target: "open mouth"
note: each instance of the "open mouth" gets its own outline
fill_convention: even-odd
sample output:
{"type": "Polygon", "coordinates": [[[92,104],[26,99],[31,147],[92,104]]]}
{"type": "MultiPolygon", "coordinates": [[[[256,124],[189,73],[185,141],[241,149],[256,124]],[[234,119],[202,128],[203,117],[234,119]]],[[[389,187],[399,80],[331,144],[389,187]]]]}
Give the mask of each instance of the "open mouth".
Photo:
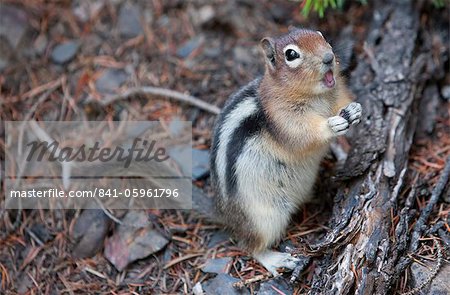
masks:
{"type": "Polygon", "coordinates": [[[330,70],[326,72],[323,79],[323,82],[326,87],[330,88],[334,87],[335,83],[335,81],[334,76],[332,70],[330,70]]]}

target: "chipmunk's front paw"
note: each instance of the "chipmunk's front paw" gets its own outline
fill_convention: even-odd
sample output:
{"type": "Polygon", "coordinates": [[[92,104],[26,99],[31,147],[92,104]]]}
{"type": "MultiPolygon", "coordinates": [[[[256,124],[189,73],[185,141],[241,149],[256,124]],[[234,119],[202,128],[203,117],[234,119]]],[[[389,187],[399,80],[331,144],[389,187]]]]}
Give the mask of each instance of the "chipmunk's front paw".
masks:
{"type": "Polygon", "coordinates": [[[352,102],[343,109],[341,111],[339,115],[347,120],[350,124],[354,125],[359,123],[361,118],[362,112],[362,108],[361,104],[354,102],[352,102]]]}
{"type": "Polygon", "coordinates": [[[328,124],[330,128],[336,136],[342,135],[346,134],[349,128],[349,122],[343,117],[339,116],[336,116],[328,118],[328,124]]]}

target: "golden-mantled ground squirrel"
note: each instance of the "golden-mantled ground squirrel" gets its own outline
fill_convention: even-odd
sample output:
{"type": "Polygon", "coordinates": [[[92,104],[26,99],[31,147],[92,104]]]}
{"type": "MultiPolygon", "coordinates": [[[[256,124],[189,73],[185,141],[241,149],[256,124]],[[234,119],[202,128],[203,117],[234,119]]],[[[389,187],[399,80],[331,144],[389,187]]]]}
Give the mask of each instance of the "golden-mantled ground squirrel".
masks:
{"type": "Polygon", "coordinates": [[[265,267],[269,271],[277,275],[277,268],[285,267],[293,270],[298,259],[287,253],[271,251],[270,247],[282,237],[293,213],[304,203],[310,199],[321,161],[334,137],[347,133],[350,124],[356,124],[360,121],[362,108],[359,103],[351,102],[351,94],[341,76],[332,48],[319,31],[296,29],[279,38],[265,38],[260,42],[267,62],[264,76],[253,81],[230,97],[217,121],[212,145],[211,164],[212,180],[217,191],[215,202],[219,221],[227,227],[236,241],[265,267]]]}

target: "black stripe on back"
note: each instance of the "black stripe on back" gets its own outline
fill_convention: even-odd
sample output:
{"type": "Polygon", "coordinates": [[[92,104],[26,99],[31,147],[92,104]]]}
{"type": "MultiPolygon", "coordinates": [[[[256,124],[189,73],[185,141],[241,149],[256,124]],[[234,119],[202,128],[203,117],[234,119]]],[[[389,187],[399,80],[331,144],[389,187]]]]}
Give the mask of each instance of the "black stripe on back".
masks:
{"type": "Polygon", "coordinates": [[[230,96],[217,120],[215,124],[214,132],[211,149],[210,162],[211,176],[214,183],[218,182],[217,176],[216,165],[216,159],[218,150],[219,142],[220,130],[225,120],[226,116],[236,108],[240,102],[247,98],[252,97],[257,97],[257,90],[260,84],[261,78],[257,78],[242,88],[234,94],[230,96]]]}
{"type": "Polygon", "coordinates": [[[236,128],[233,134],[231,139],[228,144],[227,149],[226,160],[227,158],[226,167],[226,186],[227,194],[231,196],[235,195],[237,190],[236,168],[236,164],[237,160],[241,153],[247,141],[252,137],[258,134],[261,130],[265,126],[267,121],[265,117],[264,112],[260,104],[258,99],[256,99],[258,106],[257,111],[253,114],[242,121],[238,128],[236,128]]]}

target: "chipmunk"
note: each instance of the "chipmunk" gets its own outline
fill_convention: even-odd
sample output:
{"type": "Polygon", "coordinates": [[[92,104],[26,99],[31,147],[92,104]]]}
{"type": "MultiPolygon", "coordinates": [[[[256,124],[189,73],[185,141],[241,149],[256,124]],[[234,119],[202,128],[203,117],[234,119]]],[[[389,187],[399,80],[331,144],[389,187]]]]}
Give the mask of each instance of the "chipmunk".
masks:
{"type": "Polygon", "coordinates": [[[261,45],[265,59],[265,72],[263,76],[251,82],[229,98],[216,122],[211,150],[211,174],[213,183],[217,193],[214,199],[219,222],[225,225],[242,248],[247,251],[276,277],[278,268],[294,269],[299,259],[288,253],[277,252],[269,249],[282,237],[294,212],[312,196],[312,189],[318,173],[320,163],[328,149],[331,141],[338,136],[346,134],[350,125],[359,123],[362,110],[360,103],[351,102],[352,96],[339,72],[339,67],[331,46],[318,31],[294,29],[282,37],[261,39],[261,45]]]}

